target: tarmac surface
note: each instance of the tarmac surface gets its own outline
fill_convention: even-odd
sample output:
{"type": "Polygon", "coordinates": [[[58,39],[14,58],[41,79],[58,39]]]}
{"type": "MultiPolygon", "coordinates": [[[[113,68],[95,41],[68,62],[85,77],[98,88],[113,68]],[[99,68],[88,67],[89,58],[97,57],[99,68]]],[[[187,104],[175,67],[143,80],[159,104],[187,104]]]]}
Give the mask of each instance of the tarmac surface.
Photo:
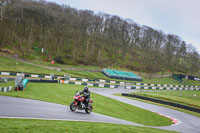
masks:
{"type": "Polygon", "coordinates": [[[119,96],[112,95],[112,94],[117,93],[127,93],[136,91],[140,91],[139,90],[123,89],[113,89],[97,88],[93,88],[95,89],[90,89],[92,92],[97,93],[104,96],[120,101],[134,106],[148,110],[159,114],[173,118],[173,119],[177,120],[177,124],[171,125],[173,126],[160,127],[158,128],[163,129],[170,130],[187,133],[200,133],[200,118],[196,116],[195,116],[169,108],[163,107],[156,105],[138,101],[123,97],[119,96]]]}
{"type": "MultiPolygon", "coordinates": [[[[143,125],[123,120],[107,116],[92,112],[91,114],[86,114],[85,111],[76,111],[74,112],[70,111],[69,107],[68,106],[52,103],[35,100],[26,99],[22,98],[18,98],[5,96],[0,96],[0,117],[2,118],[6,118],[37,119],[56,120],[79,121],[99,122],[108,123],[121,124],[128,125],[143,126],[143,125]]],[[[123,97],[112,95],[114,93],[122,93],[137,91],[139,90],[131,90],[120,88],[122,89],[110,89],[98,88],[94,88],[89,90],[93,92],[125,103],[145,109],[154,112],[173,118],[178,121],[177,124],[174,124],[170,126],[162,127],[152,127],[154,128],[162,129],[181,132],[190,133],[200,133],[200,118],[192,115],[175,110],[160,106],[133,100],[123,97]]],[[[144,126],[146,127],[150,127],[152,126],[144,126]]]]}
{"type": "Polygon", "coordinates": [[[85,113],[85,111],[83,110],[72,112],[68,106],[52,103],[35,100],[20,98],[11,97],[5,96],[0,96],[0,117],[3,118],[23,118],[34,119],[32,118],[51,120],[59,120],[78,121],[82,121],[97,122],[112,123],[130,125],[135,125],[139,126],[139,124],[134,123],[107,116],[99,114],[93,112],[90,114],[85,113]]]}

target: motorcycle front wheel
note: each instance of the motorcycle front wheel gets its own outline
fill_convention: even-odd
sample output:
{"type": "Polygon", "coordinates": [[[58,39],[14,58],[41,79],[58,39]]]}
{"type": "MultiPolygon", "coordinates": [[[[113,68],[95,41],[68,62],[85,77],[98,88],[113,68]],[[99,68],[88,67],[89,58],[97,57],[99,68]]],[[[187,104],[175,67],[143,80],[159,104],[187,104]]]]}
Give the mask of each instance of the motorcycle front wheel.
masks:
{"type": "Polygon", "coordinates": [[[85,112],[89,114],[90,113],[92,112],[93,108],[91,104],[89,104],[87,108],[86,107],[85,112]]]}
{"type": "Polygon", "coordinates": [[[70,109],[71,111],[75,111],[77,107],[78,106],[74,105],[76,103],[72,102],[70,105],[70,109]]]}

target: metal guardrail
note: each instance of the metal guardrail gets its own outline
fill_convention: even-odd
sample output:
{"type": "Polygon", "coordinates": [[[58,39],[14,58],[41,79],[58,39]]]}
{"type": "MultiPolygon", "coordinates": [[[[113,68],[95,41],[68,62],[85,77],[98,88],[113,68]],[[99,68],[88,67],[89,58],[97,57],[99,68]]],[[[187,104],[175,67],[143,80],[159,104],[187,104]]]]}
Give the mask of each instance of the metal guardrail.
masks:
{"type": "Polygon", "coordinates": [[[0,92],[8,92],[12,90],[12,86],[8,86],[10,87],[0,87],[0,92]]]}
{"type": "MultiPolygon", "coordinates": [[[[68,80],[58,80],[59,83],[64,84],[73,84],[82,85],[91,86],[98,87],[113,88],[117,88],[121,86],[119,85],[106,84],[96,83],[87,83],[87,81],[83,81],[85,82],[81,81],[77,82],[68,80]]],[[[145,86],[147,87],[141,86],[124,86],[124,85],[122,86],[126,89],[145,89],[149,90],[147,89],[152,90],[200,90],[200,88],[175,88],[171,87],[173,88],[167,87],[151,87],[145,86]]]]}
{"type": "MultiPolygon", "coordinates": [[[[77,78],[68,77],[64,76],[56,76],[55,74],[53,78],[52,75],[46,75],[28,74],[23,74],[24,77],[39,78],[53,79],[56,80],[62,79],[69,80],[71,82],[75,81],[90,82],[98,82],[93,84],[95,85],[93,86],[98,86],[95,84],[100,84],[99,87],[102,87],[101,83],[109,83],[104,85],[109,87],[110,88],[114,86],[118,87],[120,85],[127,86],[124,88],[129,89],[152,89],[175,90],[200,90],[200,86],[188,85],[175,85],[157,84],[149,84],[143,83],[129,82],[113,81],[109,80],[95,79],[77,78]],[[109,84],[111,85],[108,85],[109,84]]],[[[6,72],[0,72],[0,75],[11,76],[17,76],[21,74],[22,73],[6,72]]],[[[88,84],[90,84],[89,82],[88,84]]]]}
{"type": "Polygon", "coordinates": [[[170,102],[158,99],[146,97],[138,95],[132,94],[122,93],[122,96],[131,97],[137,98],[140,99],[154,102],[166,105],[173,106],[175,107],[184,109],[195,112],[200,113],[200,109],[198,108],[193,107],[185,105],[172,102],[170,102]]]}

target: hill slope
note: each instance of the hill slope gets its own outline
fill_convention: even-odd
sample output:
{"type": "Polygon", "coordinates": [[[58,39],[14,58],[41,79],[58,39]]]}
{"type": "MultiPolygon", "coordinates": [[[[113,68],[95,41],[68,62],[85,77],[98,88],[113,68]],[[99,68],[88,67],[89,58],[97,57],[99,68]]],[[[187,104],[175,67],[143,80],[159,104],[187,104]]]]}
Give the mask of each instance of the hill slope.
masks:
{"type": "Polygon", "coordinates": [[[199,72],[200,63],[199,59],[200,59],[199,55],[192,46],[187,44],[179,36],[164,33],[147,26],[140,26],[132,21],[128,21],[121,18],[120,17],[102,13],[94,14],[94,12],[86,10],[79,10],[66,6],[61,6],[56,4],[43,1],[23,0],[5,0],[1,7],[2,14],[0,17],[0,52],[3,48],[7,48],[13,50],[18,54],[24,58],[36,59],[35,54],[42,59],[55,59],[58,63],[73,64],[80,64],[104,67],[112,66],[119,67],[123,67],[144,72],[150,73],[150,75],[156,72],[175,71],[186,73],[195,74],[199,72]]]}

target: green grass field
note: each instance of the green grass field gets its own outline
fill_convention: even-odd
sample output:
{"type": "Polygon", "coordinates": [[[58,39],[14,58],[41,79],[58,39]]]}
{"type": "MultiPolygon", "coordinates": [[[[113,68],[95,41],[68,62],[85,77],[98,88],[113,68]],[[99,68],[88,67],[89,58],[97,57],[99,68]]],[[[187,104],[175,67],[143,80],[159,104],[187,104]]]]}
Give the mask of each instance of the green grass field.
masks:
{"type": "Polygon", "coordinates": [[[200,85],[200,81],[196,81],[192,80],[183,79],[182,84],[187,85],[200,85]]]}
{"type": "MultiPolygon", "coordinates": [[[[134,106],[117,101],[94,93],[91,93],[91,97],[94,101],[94,112],[110,116],[117,118],[126,120],[145,125],[156,126],[162,126],[169,125],[171,124],[171,120],[167,118],[161,116],[155,113],[142,109],[138,108],[134,106]]],[[[69,105],[72,101],[75,93],[77,89],[78,91],[82,90],[83,86],[77,85],[58,84],[56,83],[52,84],[42,83],[29,83],[25,91],[21,92],[12,92],[6,93],[0,92],[0,95],[5,95],[19,97],[34,99],[51,102],[60,104],[69,105]]]]}
{"type": "MultiPolygon", "coordinates": [[[[144,78],[143,76],[143,82],[140,82],[141,83],[157,84],[161,84],[178,85],[200,85],[200,82],[198,81],[188,80],[184,79],[183,82],[180,82],[172,78],[167,77],[159,78],[154,78],[148,79],[150,78],[144,78]]],[[[63,70],[63,72],[65,72],[71,75],[75,75],[75,76],[87,78],[92,79],[104,79],[108,80],[123,81],[125,80],[123,80],[111,79],[107,77],[103,74],[100,72],[93,72],[83,71],[67,70],[63,70]]],[[[140,81],[125,81],[126,82],[138,82],[140,81]]]]}
{"type": "Polygon", "coordinates": [[[170,133],[173,131],[169,131],[152,128],[144,127],[133,126],[114,124],[95,123],[87,122],[81,122],[61,121],[40,120],[28,119],[0,119],[0,132],[5,133],[9,133],[13,132],[18,133],[50,133],[48,132],[57,133],[72,133],[76,132],[87,133],[122,133],[120,132],[131,133],[170,133]]]}
{"type": "Polygon", "coordinates": [[[89,66],[79,65],[70,65],[55,63],[56,64],[51,64],[51,62],[50,61],[46,62],[38,60],[28,60],[29,62],[33,62],[32,63],[41,65],[46,66],[54,67],[67,68],[72,68],[87,69],[94,69],[94,70],[98,69],[102,69],[103,68],[93,66],[89,66]]]}
{"type": "MultiPolygon", "coordinates": [[[[143,83],[158,84],[164,84],[181,85],[200,85],[200,83],[199,81],[187,80],[184,79],[183,82],[180,82],[171,78],[166,77],[162,78],[154,78],[148,79],[150,78],[144,78],[143,76],[143,83]]],[[[102,79],[111,80],[115,80],[117,79],[111,79],[107,77],[103,74],[100,72],[91,72],[85,71],[66,70],[62,71],[65,72],[69,74],[74,76],[87,78],[94,79],[102,79]]],[[[57,64],[59,63],[52,64],[49,62],[47,62],[31,60],[29,61],[36,64],[40,64],[46,66],[58,67],[65,68],[72,68],[89,69],[103,69],[98,67],[92,66],[81,66],[67,65],[57,64]]],[[[127,71],[134,72],[132,73],[139,74],[139,72],[133,71],[131,71],[127,69],[121,68],[117,68],[113,67],[115,68],[110,68],[113,69],[127,71]]],[[[167,72],[164,73],[170,75],[172,74],[168,72],[167,72]]],[[[116,80],[118,81],[122,81],[124,80],[116,80]]],[[[161,76],[161,73],[157,73],[160,74],[161,76]]],[[[126,81],[129,82],[131,81],[126,81]]],[[[137,82],[136,80],[135,82],[137,82]]]]}
{"type": "Polygon", "coordinates": [[[104,75],[103,73],[99,72],[93,72],[85,71],[71,70],[64,70],[62,71],[71,75],[75,75],[79,77],[93,79],[102,79],[113,80],[109,78],[104,75]]]}
{"type": "MultiPolygon", "coordinates": [[[[0,71],[8,71],[23,72],[41,74],[51,74],[53,73],[57,75],[62,75],[67,74],[71,76],[86,78],[93,79],[101,79],[112,80],[121,81],[130,82],[132,81],[118,80],[114,79],[110,79],[100,72],[94,72],[82,71],[68,70],[64,70],[61,72],[60,72],[53,70],[32,65],[23,63],[15,60],[14,59],[10,59],[6,57],[0,56],[0,62],[4,62],[0,64],[0,71]]],[[[154,78],[150,79],[146,78],[143,77],[143,83],[158,84],[163,84],[182,85],[200,85],[200,81],[183,80],[183,82],[182,83],[175,80],[171,78],[154,78]]],[[[53,64],[43,62],[39,61],[31,61],[34,63],[47,66],[60,67],[66,67],[66,66],[66,65],[57,64],[57,63],[53,65],[53,64]]],[[[98,67],[86,66],[67,66],[67,67],[81,68],[88,69],[99,69],[98,67]]],[[[134,82],[136,82],[135,80],[134,82]]]]}
{"type": "Polygon", "coordinates": [[[178,103],[187,105],[195,107],[200,108],[200,91],[184,90],[185,91],[178,90],[180,91],[164,91],[148,92],[135,92],[134,94],[145,96],[149,97],[156,98],[163,100],[171,101],[172,102],[176,102],[178,103]]]}
{"type": "MultiPolygon", "coordinates": [[[[172,78],[166,77],[162,77],[164,78],[154,78],[150,79],[146,78],[143,78],[143,82],[139,82],[141,83],[157,84],[161,84],[178,85],[200,85],[200,82],[199,81],[187,80],[183,80],[183,82],[179,82],[176,80],[172,78]]],[[[100,79],[111,80],[120,81],[124,82],[124,81],[124,80],[111,79],[107,77],[103,74],[100,72],[93,72],[83,71],[67,70],[63,70],[63,72],[70,74],[68,75],[73,75],[79,77],[93,79],[100,79]]],[[[137,82],[139,81],[125,81],[126,82],[137,82]]]]}
{"type": "Polygon", "coordinates": [[[150,79],[146,78],[143,78],[143,82],[145,83],[154,84],[161,84],[176,85],[200,85],[200,81],[189,80],[183,79],[183,82],[180,82],[172,78],[166,77],[162,77],[164,78],[154,78],[150,79]]]}
{"type": "Polygon", "coordinates": [[[28,64],[23,63],[15,60],[14,59],[10,59],[6,57],[0,56],[0,71],[8,71],[23,72],[31,73],[42,74],[51,74],[53,73],[59,75],[64,75],[64,72],[60,72],[44,68],[36,66],[35,66],[28,64]]]}
{"type": "Polygon", "coordinates": [[[15,81],[12,81],[8,82],[0,83],[0,87],[4,87],[13,86],[14,88],[15,84],[15,81]]]}
{"type": "Polygon", "coordinates": [[[150,78],[152,79],[147,78],[143,78],[143,82],[146,83],[153,84],[151,83],[156,84],[165,84],[178,85],[182,85],[182,83],[181,83],[176,80],[175,80],[172,78],[166,77],[162,77],[164,78],[150,78]]]}
{"type": "Polygon", "coordinates": [[[119,96],[127,98],[134,100],[135,100],[148,103],[161,106],[169,108],[183,112],[190,114],[195,116],[200,117],[200,114],[195,112],[183,109],[171,106],[157,103],[149,101],[136,98],[130,97],[122,96],[121,93],[118,93],[113,95],[119,96]]]}

